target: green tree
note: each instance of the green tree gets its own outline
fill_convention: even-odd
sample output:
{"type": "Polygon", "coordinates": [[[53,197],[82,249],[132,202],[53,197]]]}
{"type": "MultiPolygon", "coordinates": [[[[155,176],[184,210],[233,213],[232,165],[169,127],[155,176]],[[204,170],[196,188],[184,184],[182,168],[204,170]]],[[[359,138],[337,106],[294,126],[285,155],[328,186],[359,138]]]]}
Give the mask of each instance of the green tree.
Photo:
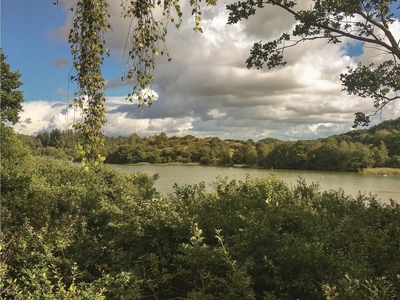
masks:
{"type": "Polygon", "coordinates": [[[286,142],[283,142],[276,145],[272,151],[270,152],[269,157],[268,167],[271,167],[279,169],[292,169],[291,162],[290,163],[292,151],[291,149],[294,143],[289,141],[286,142]]]}
{"type": "Polygon", "coordinates": [[[315,159],[314,169],[326,171],[338,170],[338,165],[339,147],[335,138],[334,137],[330,137],[323,140],[321,147],[320,147],[314,151],[315,159]]]}
{"type": "Polygon", "coordinates": [[[262,167],[267,167],[268,160],[268,156],[271,151],[273,147],[272,145],[268,145],[262,142],[258,142],[256,145],[257,153],[257,164],[262,167]]]}
{"type": "Polygon", "coordinates": [[[388,153],[387,147],[383,141],[380,141],[380,143],[379,147],[375,147],[374,146],[372,156],[373,154],[374,166],[377,167],[381,167],[385,166],[389,158],[388,153]]]}
{"type": "Polygon", "coordinates": [[[354,126],[368,125],[371,117],[380,111],[389,103],[400,98],[398,92],[400,88],[400,68],[398,64],[400,57],[400,47],[390,28],[395,21],[393,11],[399,8],[395,0],[386,0],[378,1],[372,0],[328,1],[315,0],[305,9],[298,9],[297,5],[302,1],[270,0],[259,1],[245,0],[227,6],[229,13],[228,24],[234,24],[255,14],[258,9],[262,9],[267,6],[273,6],[278,7],[290,14],[297,21],[292,33],[285,32],[274,40],[265,43],[259,42],[255,43],[246,62],[248,69],[253,67],[260,69],[265,65],[269,68],[285,65],[284,50],[300,43],[317,39],[324,39],[333,44],[339,43],[346,39],[350,39],[368,44],[379,49],[384,53],[392,55],[390,59],[376,66],[372,64],[366,66],[361,64],[354,68],[349,67],[347,73],[341,74],[340,78],[345,90],[350,94],[372,98],[374,102],[374,112],[369,115],[357,111],[354,126]]]}
{"type": "Polygon", "coordinates": [[[293,169],[304,169],[307,157],[306,149],[307,143],[304,141],[300,140],[293,144],[290,150],[290,153],[288,159],[288,168],[293,169]]]}
{"type": "Polygon", "coordinates": [[[400,156],[400,131],[394,131],[389,137],[384,140],[386,145],[389,152],[389,156],[393,156],[396,155],[400,156]]]}
{"type": "Polygon", "coordinates": [[[350,164],[348,167],[348,171],[356,171],[364,169],[362,168],[367,168],[372,167],[373,163],[372,156],[370,149],[366,146],[360,143],[356,142],[354,145],[353,152],[351,156],[350,164]]]}
{"type": "Polygon", "coordinates": [[[40,140],[43,147],[46,147],[50,145],[50,136],[48,132],[44,131],[45,132],[41,132],[37,134],[36,138],[40,140]]]}
{"type": "Polygon", "coordinates": [[[130,145],[134,145],[140,143],[141,141],[140,137],[135,133],[131,134],[128,138],[128,141],[130,145]]]}
{"type": "Polygon", "coordinates": [[[60,148],[60,143],[62,135],[62,131],[60,129],[56,128],[50,132],[50,146],[58,148],[59,146],[60,148]]]}
{"type": "Polygon", "coordinates": [[[248,152],[246,154],[246,164],[250,166],[255,166],[257,163],[257,152],[254,146],[248,148],[248,152]]]}
{"type": "Polygon", "coordinates": [[[23,84],[19,81],[21,74],[17,71],[11,71],[10,65],[5,62],[6,57],[0,47],[1,71],[1,87],[0,91],[1,107],[1,121],[4,122],[8,121],[15,125],[19,120],[19,113],[22,109],[21,103],[24,101],[23,96],[23,92],[17,89],[23,84]]]}
{"type": "Polygon", "coordinates": [[[17,135],[22,142],[22,143],[29,148],[33,156],[41,155],[43,151],[43,147],[41,141],[35,137],[21,134],[17,135]]]}
{"type": "Polygon", "coordinates": [[[390,138],[390,132],[388,130],[384,129],[380,130],[377,130],[374,134],[374,138],[375,142],[374,143],[375,145],[379,145],[383,140],[383,142],[387,139],[385,138],[390,138]]]}
{"type": "Polygon", "coordinates": [[[339,143],[338,162],[338,170],[341,171],[347,171],[350,164],[352,154],[352,150],[347,142],[343,140],[339,143]]]}
{"type": "Polygon", "coordinates": [[[168,139],[167,135],[163,132],[161,132],[160,135],[156,136],[155,137],[155,145],[160,149],[167,146],[168,144],[168,139]]]}
{"type": "Polygon", "coordinates": [[[150,163],[159,163],[160,161],[160,159],[159,150],[155,148],[151,148],[146,151],[147,160],[150,163]]]}
{"type": "Polygon", "coordinates": [[[233,164],[245,164],[246,162],[246,154],[247,146],[243,144],[243,145],[236,146],[232,155],[232,160],[233,164]]]}
{"type": "Polygon", "coordinates": [[[131,146],[133,145],[123,145],[118,147],[117,151],[113,153],[108,157],[107,158],[106,162],[109,163],[121,164],[132,163],[144,162],[147,161],[146,153],[144,147],[143,149],[143,145],[138,144],[138,145],[131,146]]]}
{"type": "Polygon", "coordinates": [[[3,197],[8,192],[12,193],[17,192],[24,186],[30,182],[32,175],[32,161],[33,161],[28,149],[23,144],[11,127],[7,127],[2,123],[0,123],[1,133],[0,139],[1,141],[0,145],[1,151],[1,193],[3,197]]]}
{"type": "Polygon", "coordinates": [[[204,165],[209,165],[213,164],[214,160],[213,154],[210,148],[205,146],[201,148],[201,154],[200,163],[204,165]]]}
{"type": "Polygon", "coordinates": [[[218,150],[216,154],[216,158],[218,162],[218,165],[232,165],[232,159],[229,147],[227,146],[221,146],[218,150]]]}

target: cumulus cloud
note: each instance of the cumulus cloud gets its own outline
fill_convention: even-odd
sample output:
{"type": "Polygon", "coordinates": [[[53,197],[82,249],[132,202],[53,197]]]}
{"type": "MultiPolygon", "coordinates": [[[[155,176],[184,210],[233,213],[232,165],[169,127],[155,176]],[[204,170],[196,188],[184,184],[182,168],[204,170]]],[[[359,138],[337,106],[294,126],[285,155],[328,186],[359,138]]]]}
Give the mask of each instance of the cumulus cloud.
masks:
{"type": "Polygon", "coordinates": [[[50,130],[54,128],[67,129],[68,127],[68,120],[60,116],[65,115],[65,111],[67,107],[67,104],[59,103],[52,103],[45,101],[39,100],[41,101],[32,101],[23,103],[23,110],[20,114],[20,122],[14,125],[14,127],[18,132],[29,135],[34,135],[44,130],[50,130]]]}
{"type": "MultiPolygon", "coordinates": [[[[184,1],[183,9],[186,14],[180,30],[169,29],[167,45],[172,58],[171,64],[163,57],[158,58],[154,85],[144,92],[154,96],[155,104],[150,108],[138,108],[136,99],[132,103],[125,101],[125,94],[109,98],[107,104],[108,112],[105,133],[111,135],[128,135],[135,132],[142,136],[157,134],[163,131],[171,135],[218,136],[222,138],[246,139],[251,138],[255,140],[271,137],[287,140],[314,138],[342,133],[351,129],[355,111],[370,112],[373,108],[372,100],[349,96],[342,92],[339,74],[346,71],[346,66],[383,60],[386,56],[364,44],[361,55],[351,55],[349,48],[358,46],[352,41],[346,40],[341,44],[332,45],[320,40],[302,43],[285,51],[286,66],[270,70],[248,70],[244,64],[252,44],[261,40],[265,42],[278,36],[283,32],[290,32],[296,23],[288,14],[279,8],[269,6],[258,11],[255,16],[235,25],[226,25],[228,16],[224,6],[235,1],[220,1],[217,7],[206,8],[202,15],[203,34],[195,34],[192,29],[194,24],[190,16],[190,7],[184,1]]],[[[107,35],[107,45],[112,51],[112,63],[107,65],[106,87],[113,91],[126,86],[119,75],[125,66],[124,52],[130,22],[119,17],[120,3],[111,1],[110,6],[112,30],[107,35]]],[[[20,120],[31,118],[31,123],[23,122],[15,127],[22,132],[34,132],[59,126],[69,127],[71,114],[64,106],[53,107],[46,102],[32,102],[24,104],[25,114],[20,120]]],[[[399,102],[388,105],[376,122],[398,117],[400,106],[399,102]]],[[[56,35],[66,40],[72,15],[68,13],[65,25],[57,30],[56,35]]],[[[400,25],[397,21],[390,25],[396,37],[400,38],[400,25]]],[[[311,1],[301,1],[301,6],[308,7],[311,1]]],[[[65,0],[65,6],[70,7],[73,0],[65,0]]]]}

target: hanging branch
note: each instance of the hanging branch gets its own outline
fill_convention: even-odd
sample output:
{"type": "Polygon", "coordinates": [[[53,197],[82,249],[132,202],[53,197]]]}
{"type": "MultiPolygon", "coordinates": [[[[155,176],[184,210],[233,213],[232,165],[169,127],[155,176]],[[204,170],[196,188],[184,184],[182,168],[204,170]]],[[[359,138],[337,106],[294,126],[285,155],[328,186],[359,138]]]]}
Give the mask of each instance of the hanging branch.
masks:
{"type": "Polygon", "coordinates": [[[77,146],[83,155],[82,164],[85,165],[90,161],[101,161],[103,160],[98,151],[99,147],[104,144],[104,138],[102,128],[106,121],[105,92],[105,81],[101,72],[101,68],[104,58],[109,52],[105,45],[104,35],[111,27],[108,21],[109,15],[107,10],[109,5],[107,0],[81,0],[70,10],[75,11],[75,15],[69,37],[71,52],[73,56],[73,67],[78,74],[71,76],[71,80],[78,84],[78,89],[70,106],[82,110],[82,119],[74,124],[73,128],[80,132],[81,136],[81,141],[77,146]]]}
{"type": "MultiPolygon", "coordinates": [[[[70,106],[82,111],[82,118],[72,126],[80,133],[81,139],[77,147],[83,156],[82,163],[85,167],[90,162],[100,163],[105,159],[99,154],[99,147],[104,144],[103,126],[106,122],[106,112],[105,81],[100,69],[105,55],[109,56],[109,51],[106,47],[105,34],[111,27],[108,21],[110,17],[108,12],[109,4],[107,0],[80,0],[70,10],[75,12],[68,40],[73,58],[73,67],[77,73],[69,78],[78,85],[78,89],[70,106]]],[[[150,89],[154,79],[154,70],[156,66],[156,56],[164,55],[171,59],[165,45],[168,27],[171,23],[178,29],[182,21],[182,14],[179,0],[140,0],[134,1],[122,0],[121,7],[121,17],[131,19],[129,38],[130,42],[129,58],[128,63],[130,67],[126,76],[122,79],[128,82],[134,82],[132,93],[127,95],[127,99],[133,102],[137,99],[139,105],[151,105],[154,99],[150,89]],[[161,10],[162,14],[161,20],[155,20],[155,10],[161,10]]],[[[195,21],[194,31],[203,32],[199,26],[201,19],[200,0],[190,0],[195,21]]],[[[217,0],[205,0],[206,5],[215,5],[217,0]]],[[[55,4],[60,4],[58,0],[55,4]]]]}

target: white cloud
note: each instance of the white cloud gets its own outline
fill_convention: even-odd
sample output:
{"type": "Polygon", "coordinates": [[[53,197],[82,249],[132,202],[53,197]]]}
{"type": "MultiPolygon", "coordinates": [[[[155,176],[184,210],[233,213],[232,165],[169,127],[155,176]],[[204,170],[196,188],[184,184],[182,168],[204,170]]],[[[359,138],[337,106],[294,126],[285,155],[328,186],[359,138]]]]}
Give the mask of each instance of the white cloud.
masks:
{"type": "Polygon", "coordinates": [[[211,109],[208,113],[211,117],[215,119],[219,118],[224,117],[227,115],[226,112],[222,112],[217,109],[211,109]]]}
{"type": "Polygon", "coordinates": [[[59,122],[60,116],[66,113],[66,109],[67,105],[62,103],[50,103],[46,101],[33,101],[29,102],[23,103],[23,110],[20,114],[20,122],[14,125],[14,128],[19,132],[24,134],[31,135],[35,134],[43,130],[46,130],[53,127],[64,129],[68,128],[67,122],[59,122]]]}
{"type": "MultiPolygon", "coordinates": [[[[345,132],[351,129],[355,112],[360,111],[368,112],[373,109],[373,100],[347,96],[342,90],[338,75],[345,71],[347,65],[356,65],[359,61],[368,62],[388,58],[384,55],[376,56],[376,49],[364,48],[364,53],[358,57],[349,57],[346,53],[346,41],[340,45],[327,44],[322,40],[302,43],[285,51],[287,66],[270,70],[248,70],[244,64],[252,44],[261,40],[265,42],[283,32],[290,32],[295,23],[285,12],[275,7],[268,7],[257,12],[255,16],[233,26],[226,25],[227,19],[226,4],[234,1],[220,1],[218,6],[206,9],[202,16],[204,34],[195,34],[192,29],[194,24],[190,16],[190,8],[185,2],[183,9],[186,16],[179,31],[170,28],[166,44],[173,60],[170,64],[164,57],[158,58],[154,84],[150,93],[156,102],[142,113],[135,100],[131,103],[125,101],[125,95],[109,97],[107,104],[108,112],[105,133],[112,135],[126,135],[135,132],[141,135],[158,134],[162,131],[177,135],[218,136],[222,138],[257,139],[268,137],[287,139],[315,138],[345,132]]],[[[111,49],[115,61],[104,70],[110,80],[106,82],[109,88],[125,86],[119,81],[121,69],[125,66],[126,57],[122,59],[130,21],[121,19],[119,15],[120,3],[111,0],[111,21],[113,29],[107,36],[107,44],[111,49]]],[[[32,119],[30,124],[24,123],[15,126],[22,132],[34,132],[62,125],[62,120],[67,118],[60,107],[52,108],[48,102],[30,102],[24,104],[25,111],[21,120],[32,119]]],[[[395,102],[382,112],[382,120],[399,117],[400,103],[395,102]]],[[[66,17],[66,25],[56,32],[66,40],[72,15],[66,17]]],[[[399,21],[390,25],[398,39],[400,31],[399,21]]],[[[308,7],[312,1],[302,1],[301,6],[308,7]]],[[[71,6],[71,0],[65,0],[65,6],[71,6]]]]}

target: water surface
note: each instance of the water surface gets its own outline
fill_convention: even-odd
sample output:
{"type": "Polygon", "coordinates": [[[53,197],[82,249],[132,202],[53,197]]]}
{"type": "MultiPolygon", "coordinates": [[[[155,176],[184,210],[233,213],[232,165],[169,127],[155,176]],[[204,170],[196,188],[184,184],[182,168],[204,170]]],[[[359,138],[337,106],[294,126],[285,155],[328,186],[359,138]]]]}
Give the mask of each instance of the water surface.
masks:
{"type": "MultiPolygon", "coordinates": [[[[340,172],[307,171],[295,170],[274,170],[273,172],[282,180],[289,185],[295,185],[300,178],[305,179],[308,184],[313,182],[318,183],[323,191],[342,189],[348,194],[355,196],[359,193],[369,195],[370,193],[377,196],[383,202],[388,203],[390,198],[400,203],[400,177],[386,177],[378,175],[363,175],[358,173],[340,172]]],[[[172,193],[174,182],[179,185],[188,184],[195,184],[204,181],[209,192],[213,189],[209,186],[218,176],[227,177],[230,179],[244,180],[248,174],[251,178],[268,176],[272,170],[264,169],[236,168],[230,167],[208,166],[173,165],[109,165],[112,167],[118,169],[123,172],[133,173],[141,171],[152,175],[158,173],[160,178],[155,182],[156,189],[163,194],[172,193]]]]}

